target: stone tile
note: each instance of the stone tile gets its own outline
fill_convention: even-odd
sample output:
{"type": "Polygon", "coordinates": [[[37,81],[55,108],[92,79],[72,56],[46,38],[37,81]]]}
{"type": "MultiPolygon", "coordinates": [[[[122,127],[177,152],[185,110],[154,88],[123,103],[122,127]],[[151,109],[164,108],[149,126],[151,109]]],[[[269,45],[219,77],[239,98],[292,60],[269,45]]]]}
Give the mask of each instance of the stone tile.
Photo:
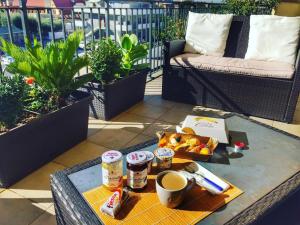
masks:
{"type": "Polygon", "coordinates": [[[44,209],[50,208],[48,207],[52,205],[52,195],[50,189],[50,175],[57,171],[65,169],[63,166],[53,162],[50,162],[39,169],[35,171],[14,185],[9,189],[17,194],[33,201],[36,203],[35,206],[44,209]]]}
{"type": "Polygon", "coordinates": [[[31,224],[32,225],[54,225],[58,224],[56,223],[56,219],[55,214],[53,210],[54,210],[54,207],[53,206],[48,209],[31,224]]]}
{"type": "Polygon", "coordinates": [[[53,161],[67,167],[71,167],[77,164],[79,164],[87,161],[101,156],[103,152],[107,150],[107,148],[103,147],[87,141],[84,141],[58,157],[53,161]]]}
{"type": "Polygon", "coordinates": [[[300,110],[300,102],[299,99],[296,106],[296,110],[300,110]]]}
{"type": "Polygon", "coordinates": [[[139,144],[147,141],[152,139],[152,137],[141,134],[140,134],[137,136],[123,147],[131,147],[131,146],[139,144]]]}
{"type": "Polygon", "coordinates": [[[47,212],[44,213],[34,221],[31,225],[57,225],[56,220],[56,219],[55,215],[53,215],[47,212]]]}
{"type": "Polygon", "coordinates": [[[158,106],[161,107],[170,108],[175,107],[173,106],[177,103],[174,102],[162,99],[161,95],[157,95],[153,96],[154,97],[148,99],[147,101],[146,99],[146,102],[152,105],[158,106]]]}
{"type": "Polygon", "coordinates": [[[159,131],[175,131],[176,129],[176,125],[174,124],[169,123],[164,121],[156,120],[153,124],[146,129],[142,134],[152,137],[156,137],[156,132],[159,131]]]}
{"type": "Polygon", "coordinates": [[[155,79],[150,82],[149,81],[146,85],[145,94],[148,95],[161,95],[162,91],[162,78],[160,77],[156,79],[155,79]]]}
{"type": "Polygon", "coordinates": [[[295,122],[299,123],[300,121],[300,109],[298,110],[296,110],[294,116],[294,122],[295,122]]]}
{"type": "Polygon", "coordinates": [[[174,124],[179,124],[184,120],[187,115],[192,114],[190,113],[185,112],[187,111],[176,110],[173,108],[166,112],[162,115],[159,118],[159,120],[174,124]]]}
{"type": "Polygon", "coordinates": [[[296,124],[289,124],[276,121],[274,121],[273,126],[276,128],[292,134],[300,137],[300,123],[296,124]]]}
{"type": "Polygon", "coordinates": [[[7,190],[0,193],[0,224],[3,225],[19,225],[30,224],[37,218],[41,215],[43,214],[44,210],[41,209],[34,206],[31,201],[22,197],[11,191],[7,190]]]}
{"type": "Polygon", "coordinates": [[[147,102],[142,102],[129,110],[128,112],[142,116],[151,118],[156,119],[160,117],[160,116],[166,112],[167,112],[168,108],[164,107],[160,107],[154,106],[150,104],[145,103],[147,102]]]}
{"type": "Polygon", "coordinates": [[[153,95],[151,95],[147,94],[147,96],[145,93],[144,100],[145,101],[147,101],[153,97],[153,95]]]}
{"type": "Polygon", "coordinates": [[[88,140],[96,144],[112,149],[118,149],[122,147],[136,136],[137,136],[137,133],[131,132],[124,129],[117,129],[119,130],[107,128],[103,128],[102,130],[93,135],[89,137],[88,136],[88,140]]]}
{"type": "Polygon", "coordinates": [[[0,193],[4,191],[5,189],[4,188],[0,188],[0,193]]]}
{"type": "Polygon", "coordinates": [[[154,119],[152,118],[141,116],[132,113],[128,113],[126,112],[124,113],[123,113],[111,122],[112,123],[108,125],[104,128],[107,129],[113,129],[117,130],[120,129],[124,129],[128,131],[136,133],[140,133],[148,127],[153,123],[154,119]]]}
{"type": "Polygon", "coordinates": [[[194,109],[196,106],[188,104],[177,102],[173,102],[173,109],[177,111],[183,111],[187,113],[192,114],[194,109]]]}
{"type": "Polygon", "coordinates": [[[250,119],[252,119],[267,125],[272,126],[274,122],[275,121],[267,119],[251,116],[250,115],[250,119]]]}
{"type": "Polygon", "coordinates": [[[47,213],[48,212],[53,215],[55,215],[55,212],[54,205],[52,205],[47,209],[47,213]]]}
{"type": "Polygon", "coordinates": [[[96,119],[91,117],[89,118],[88,131],[88,136],[90,136],[94,134],[107,125],[110,124],[110,121],[106,121],[98,119],[96,119]]]}

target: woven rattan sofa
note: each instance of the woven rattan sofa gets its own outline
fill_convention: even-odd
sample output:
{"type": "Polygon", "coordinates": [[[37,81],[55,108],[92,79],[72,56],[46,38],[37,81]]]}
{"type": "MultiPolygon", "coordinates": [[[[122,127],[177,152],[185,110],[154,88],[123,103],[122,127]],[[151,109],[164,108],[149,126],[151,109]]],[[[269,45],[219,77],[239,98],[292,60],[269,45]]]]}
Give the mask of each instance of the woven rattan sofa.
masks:
{"type": "Polygon", "coordinates": [[[298,98],[300,86],[300,51],[298,45],[298,53],[295,65],[288,68],[280,68],[279,64],[275,62],[262,62],[262,67],[256,63],[245,63],[244,57],[247,50],[249,31],[249,25],[250,17],[245,17],[235,16],[232,22],[229,34],[223,59],[209,58],[199,55],[194,57],[183,53],[185,44],[185,40],[177,40],[165,42],[163,82],[162,96],[164,99],[214,108],[255,116],[287,122],[292,122],[298,98]],[[226,62],[231,63],[232,60],[237,65],[243,67],[242,70],[227,67],[226,62]],[[223,66],[221,70],[218,66],[217,60],[223,60],[223,66]],[[202,62],[202,65],[197,65],[197,60],[202,62]]]}

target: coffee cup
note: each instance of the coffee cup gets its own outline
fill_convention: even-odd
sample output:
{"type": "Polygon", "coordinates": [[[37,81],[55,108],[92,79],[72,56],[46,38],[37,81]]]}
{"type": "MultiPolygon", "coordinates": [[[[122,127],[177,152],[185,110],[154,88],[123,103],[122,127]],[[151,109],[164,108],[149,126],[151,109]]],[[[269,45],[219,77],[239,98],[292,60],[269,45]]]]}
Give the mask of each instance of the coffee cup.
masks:
{"type": "Polygon", "coordinates": [[[188,179],[183,173],[179,172],[170,170],[166,170],[166,171],[161,172],[157,175],[156,182],[156,189],[158,197],[162,205],[163,205],[169,208],[174,208],[181,204],[187,192],[191,190],[195,183],[195,181],[193,178],[190,183],[188,179]]]}

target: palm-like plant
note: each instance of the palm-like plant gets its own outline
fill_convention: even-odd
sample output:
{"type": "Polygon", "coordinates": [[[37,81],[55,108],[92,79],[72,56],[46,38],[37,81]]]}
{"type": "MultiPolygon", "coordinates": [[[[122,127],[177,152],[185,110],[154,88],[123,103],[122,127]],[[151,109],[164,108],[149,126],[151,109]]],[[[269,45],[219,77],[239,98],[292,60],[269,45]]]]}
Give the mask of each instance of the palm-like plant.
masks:
{"type": "Polygon", "coordinates": [[[25,50],[1,38],[0,39],[1,45],[1,50],[5,52],[9,55],[14,58],[14,62],[8,65],[7,70],[8,72],[21,74],[27,77],[34,77],[36,83],[43,89],[51,93],[51,98],[55,98],[57,102],[60,106],[65,104],[65,98],[88,81],[92,80],[92,76],[86,76],[85,79],[74,79],[77,72],[82,68],[88,65],[88,59],[86,56],[78,57],[74,57],[77,49],[83,37],[82,32],[73,32],[65,41],[53,42],[48,43],[44,49],[39,42],[35,38],[32,45],[28,39],[25,42],[26,46],[25,50]]]}

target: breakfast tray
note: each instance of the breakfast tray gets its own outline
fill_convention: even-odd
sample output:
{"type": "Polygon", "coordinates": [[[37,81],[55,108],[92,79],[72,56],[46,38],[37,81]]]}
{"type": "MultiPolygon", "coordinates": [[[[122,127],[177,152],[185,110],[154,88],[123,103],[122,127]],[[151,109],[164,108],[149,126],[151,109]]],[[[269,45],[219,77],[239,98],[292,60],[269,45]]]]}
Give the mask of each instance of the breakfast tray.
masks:
{"type": "MultiPolygon", "coordinates": [[[[104,203],[113,193],[109,191],[103,186],[100,186],[91,190],[84,192],[83,196],[95,213],[104,224],[173,224],[195,224],[243,193],[242,190],[231,184],[229,189],[221,195],[212,195],[204,189],[196,185],[192,189],[186,196],[184,201],[178,208],[174,209],[166,208],[165,206],[161,205],[157,196],[155,189],[156,168],[153,168],[153,174],[148,175],[148,184],[145,190],[139,193],[133,193],[132,196],[122,208],[120,212],[115,219],[100,212],[100,208],[104,203]]],[[[183,169],[184,166],[192,160],[178,158],[174,158],[173,161],[172,169],[177,170],[183,169]]],[[[126,175],[123,180],[126,184],[126,175]]]]}

